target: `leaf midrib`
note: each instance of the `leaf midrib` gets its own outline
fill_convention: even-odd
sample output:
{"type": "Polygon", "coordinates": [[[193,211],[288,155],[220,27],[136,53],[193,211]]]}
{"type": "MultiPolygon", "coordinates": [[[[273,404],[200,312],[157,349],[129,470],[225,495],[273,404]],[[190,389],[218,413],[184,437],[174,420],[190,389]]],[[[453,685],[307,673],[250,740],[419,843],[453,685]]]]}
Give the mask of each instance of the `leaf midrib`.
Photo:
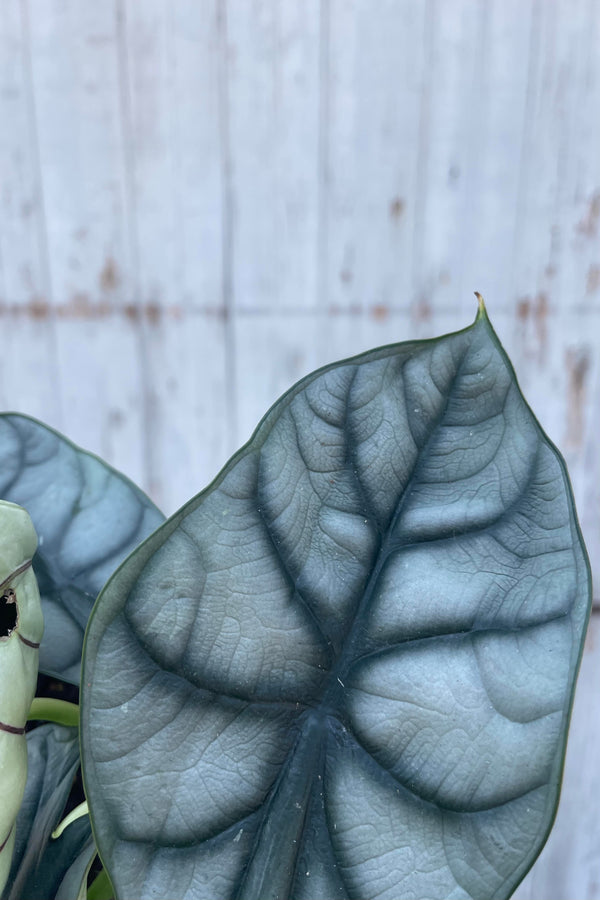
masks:
{"type": "MultiPolygon", "coordinates": [[[[427,437],[420,447],[415,440],[417,452],[414,465],[379,543],[374,565],[352,620],[351,626],[342,645],[342,649],[324,682],[322,693],[312,709],[304,714],[304,724],[300,727],[298,737],[279,774],[269,791],[263,804],[262,822],[257,831],[248,867],[245,871],[239,889],[236,893],[236,900],[264,900],[262,886],[268,879],[268,870],[261,876],[259,893],[253,892],[253,884],[248,884],[248,873],[254,866],[256,855],[262,851],[261,842],[265,825],[275,797],[294,755],[307,739],[307,731],[312,731],[317,735],[318,743],[319,772],[324,780],[323,738],[328,732],[326,722],[331,717],[337,720],[344,729],[348,725],[341,722],[340,712],[343,706],[341,696],[346,689],[344,679],[356,656],[356,646],[362,635],[361,625],[366,615],[383,569],[390,555],[392,538],[416,479],[424,455],[446,414],[457,382],[470,349],[470,342],[458,365],[448,388],[444,404],[432,422],[427,437]]],[[[266,529],[281,566],[296,592],[295,583],[266,521],[266,529]]],[[[356,374],[356,370],[346,392],[346,414],[343,426],[347,442],[349,398],[356,374]]],[[[294,874],[290,877],[289,884],[293,884],[303,841],[296,842],[293,860],[294,874]]],[[[358,475],[357,466],[349,465],[357,485],[359,496],[366,498],[366,493],[358,475]]],[[[275,859],[268,858],[269,867],[281,865],[281,860],[277,854],[275,859]]],[[[346,461],[350,460],[352,456],[346,448],[346,461]]],[[[316,769],[311,767],[311,776],[317,774],[316,769]]],[[[311,609],[310,601],[305,601],[307,608],[311,609]]],[[[370,521],[374,517],[368,509],[370,521]]],[[[309,793],[314,789],[311,783],[309,793]]],[[[394,551],[398,547],[394,541],[394,551]]]]}
{"type": "MultiPolygon", "coordinates": [[[[410,496],[423,460],[438,430],[446,415],[455,389],[471,347],[471,342],[465,350],[448,387],[445,401],[438,414],[432,421],[426,438],[420,447],[410,432],[417,451],[413,468],[399,497],[387,527],[381,537],[374,565],[353,618],[353,622],[330,676],[328,685],[323,696],[323,702],[329,710],[335,708],[334,700],[339,695],[341,686],[338,681],[345,682],[349,671],[356,659],[357,644],[362,640],[362,624],[367,615],[382,572],[392,552],[396,552],[403,545],[392,539],[410,496]]],[[[407,360],[402,365],[401,381],[404,391],[406,384],[404,370],[407,360]]],[[[353,468],[354,477],[363,492],[357,469],[353,468]]],[[[409,412],[410,404],[405,403],[409,428],[409,412]]],[[[346,399],[348,405],[351,383],[346,399]]]]}

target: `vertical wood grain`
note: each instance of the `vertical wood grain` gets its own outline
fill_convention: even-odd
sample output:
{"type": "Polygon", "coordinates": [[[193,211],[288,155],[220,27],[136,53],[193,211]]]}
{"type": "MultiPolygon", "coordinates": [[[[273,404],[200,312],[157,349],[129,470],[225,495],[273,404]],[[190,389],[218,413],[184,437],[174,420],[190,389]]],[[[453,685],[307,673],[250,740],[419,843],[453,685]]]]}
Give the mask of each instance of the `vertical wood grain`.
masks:
{"type": "Polygon", "coordinates": [[[130,200],[135,227],[139,290],[144,302],[170,306],[216,309],[221,301],[222,205],[218,83],[217,3],[181,2],[174,4],[158,0],[142,4],[122,0],[121,12],[124,44],[123,77],[127,93],[132,190],[130,200]]]}
{"type": "Polygon", "coordinates": [[[459,309],[467,318],[472,312],[471,293],[478,284],[461,285],[466,254],[472,252],[469,235],[480,228],[480,223],[472,217],[470,208],[474,198],[470,182],[481,147],[482,79],[488,45],[486,34],[490,12],[489,4],[466,0],[449,4],[436,0],[431,4],[429,15],[426,72],[423,83],[419,115],[418,158],[414,223],[414,239],[410,301],[417,330],[425,336],[430,328],[429,319],[441,309],[459,309]]]}
{"type": "Polygon", "coordinates": [[[93,6],[60,0],[24,0],[29,22],[28,36],[45,229],[49,266],[46,328],[55,327],[58,376],[53,386],[62,406],[61,427],[71,438],[98,452],[108,451],[108,460],[121,466],[134,480],[143,481],[143,422],[140,413],[141,384],[137,346],[131,327],[120,328],[117,314],[131,301],[131,250],[125,210],[126,201],[123,144],[119,103],[119,74],[114,3],[93,6]]]}
{"type": "Polygon", "coordinates": [[[25,0],[6,0],[0,18],[0,175],[0,326],[3,337],[3,351],[0,355],[0,392],[3,408],[25,412],[45,418],[59,428],[62,424],[62,403],[55,326],[49,307],[52,291],[35,97],[32,70],[29,12],[25,0]]]}
{"type": "Polygon", "coordinates": [[[146,487],[168,513],[201,487],[202,481],[213,475],[231,427],[227,407],[228,387],[226,370],[228,359],[224,259],[227,248],[227,211],[223,204],[224,188],[221,73],[218,3],[168,3],[161,0],[142,5],[121,0],[122,77],[125,84],[124,115],[129,135],[129,199],[136,268],[135,294],[138,311],[144,390],[146,487]],[[181,446],[186,427],[188,447],[181,446]]]}
{"type": "Polygon", "coordinates": [[[234,307],[240,309],[314,308],[316,302],[319,141],[320,63],[321,20],[318,0],[301,3],[282,3],[277,0],[227,0],[226,70],[229,102],[228,119],[233,206],[232,242],[232,286],[234,307]]]}
{"type": "Polygon", "coordinates": [[[336,308],[384,307],[394,304],[406,307],[411,302],[415,235],[415,211],[419,203],[417,184],[419,161],[419,134],[424,114],[421,105],[426,79],[433,18],[432,2],[380,2],[375,16],[371,4],[362,0],[328,0],[327,106],[325,161],[327,186],[323,214],[321,305],[336,308]]]}

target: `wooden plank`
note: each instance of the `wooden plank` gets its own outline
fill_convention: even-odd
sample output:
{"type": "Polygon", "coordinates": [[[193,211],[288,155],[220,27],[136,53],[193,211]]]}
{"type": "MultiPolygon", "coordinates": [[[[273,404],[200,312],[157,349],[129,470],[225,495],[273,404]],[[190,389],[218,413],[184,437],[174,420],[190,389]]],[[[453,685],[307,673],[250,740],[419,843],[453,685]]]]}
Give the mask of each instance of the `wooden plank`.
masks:
{"type": "Polygon", "coordinates": [[[146,488],[162,508],[172,511],[200,488],[222,461],[223,431],[230,428],[225,400],[226,328],[210,322],[226,304],[224,283],[225,251],[221,132],[219,34],[216,1],[199,5],[185,0],[171,5],[158,0],[142,4],[122,0],[120,30],[125,128],[129,141],[128,169],[130,214],[136,265],[135,298],[138,312],[143,389],[146,488]],[[211,386],[210,400],[200,400],[200,385],[211,386]],[[193,310],[209,311],[209,319],[189,318],[193,310]],[[196,368],[200,359],[208,362],[208,379],[196,368]],[[185,427],[189,429],[187,448],[183,449],[185,427]]]}
{"type": "Polygon", "coordinates": [[[3,7],[3,13],[0,19],[0,117],[5,126],[0,129],[0,265],[3,274],[2,301],[7,304],[23,306],[36,298],[38,303],[46,302],[47,278],[43,226],[43,204],[40,192],[35,121],[33,116],[27,30],[29,25],[23,18],[21,6],[18,0],[9,0],[3,7]]]}
{"type": "Polygon", "coordinates": [[[213,0],[199,4],[193,0],[180,0],[174,4],[168,4],[172,18],[171,64],[173,75],[172,94],[165,99],[173,110],[171,142],[175,145],[177,155],[172,176],[178,204],[177,214],[180,222],[180,302],[187,307],[215,309],[223,305],[224,228],[223,175],[224,171],[221,98],[219,87],[221,46],[218,37],[218,17],[219,3],[213,0]]]}
{"type": "MultiPolygon", "coordinates": [[[[519,190],[512,270],[511,300],[523,321],[539,307],[542,315],[550,308],[567,318],[575,308],[580,313],[600,309],[599,219],[600,213],[600,123],[597,111],[600,101],[597,49],[600,38],[600,10],[587,0],[557,1],[536,5],[528,83],[527,113],[522,127],[519,190]]],[[[540,365],[546,365],[548,361],[540,352],[540,365]]]]}
{"type": "Polygon", "coordinates": [[[415,216],[418,200],[419,134],[424,111],[420,103],[428,82],[428,50],[433,22],[433,7],[430,2],[416,4],[406,0],[386,0],[377,4],[377,16],[367,0],[330,0],[328,23],[327,82],[325,154],[326,193],[323,202],[322,217],[320,305],[336,308],[385,307],[392,305],[406,307],[412,295],[415,216]]]}
{"type": "Polygon", "coordinates": [[[101,317],[64,318],[60,320],[60,350],[68,352],[69,360],[60,359],[61,370],[70,376],[63,381],[62,398],[68,412],[66,428],[51,415],[55,384],[47,378],[44,362],[37,349],[47,323],[12,315],[5,335],[0,397],[1,409],[22,412],[63,430],[67,437],[116,466],[147,492],[166,513],[172,513],[211,481],[234,450],[230,437],[225,396],[225,366],[224,317],[210,313],[173,314],[169,311],[151,315],[146,323],[148,350],[154,361],[148,382],[143,383],[137,353],[141,311],[101,317]],[[144,393],[148,396],[156,429],[148,436],[152,446],[150,469],[145,444],[139,437],[139,407],[144,393]]]}
{"type": "Polygon", "coordinates": [[[153,362],[150,381],[145,386],[153,406],[152,417],[157,426],[150,436],[152,447],[152,480],[146,487],[161,509],[169,515],[206,486],[220,470],[236,447],[231,444],[226,398],[225,361],[226,346],[224,338],[226,323],[223,316],[209,312],[189,312],[179,315],[166,308],[163,313],[149,322],[147,336],[149,354],[153,362]]]}
{"type": "Polygon", "coordinates": [[[596,612],[592,618],[585,647],[575,699],[565,765],[561,799],[554,827],[540,857],[513,896],[515,900],[596,900],[600,897],[600,858],[597,851],[600,841],[600,819],[597,813],[597,799],[600,795],[600,771],[597,761],[600,738],[600,718],[591,712],[597,708],[597,676],[600,666],[600,615],[596,612]]]}
{"type": "Polygon", "coordinates": [[[578,314],[585,311],[594,312],[596,316],[594,329],[596,337],[600,336],[600,161],[600,118],[597,113],[600,105],[600,63],[598,52],[600,41],[600,11],[598,4],[581,0],[572,4],[565,0],[556,0],[558,10],[556,34],[559,45],[563,46],[561,65],[551,58],[548,64],[559,71],[553,107],[560,136],[560,165],[553,234],[558,249],[555,275],[556,289],[550,297],[551,306],[555,297],[560,310],[571,309],[578,314]]]}
{"type": "Polygon", "coordinates": [[[461,246],[456,283],[463,303],[475,288],[486,297],[492,308],[509,303],[514,288],[512,270],[521,178],[523,132],[529,113],[531,68],[535,65],[537,49],[535,13],[539,5],[530,0],[524,3],[519,0],[494,0],[486,6],[478,45],[481,54],[476,75],[478,90],[466,128],[472,150],[464,174],[467,201],[463,213],[461,246]]]}
{"type": "Polygon", "coordinates": [[[65,411],[63,430],[66,436],[86,449],[97,454],[123,472],[142,488],[148,488],[141,428],[140,399],[143,389],[138,354],[138,324],[134,317],[123,315],[91,316],[87,313],[79,318],[70,316],[59,319],[59,359],[62,376],[62,395],[65,411]]]}
{"type": "Polygon", "coordinates": [[[3,337],[3,352],[0,356],[0,394],[2,407],[36,415],[59,427],[63,421],[60,393],[57,389],[58,365],[54,324],[50,312],[50,279],[34,97],[33,91],[29,42],[29,21],[25,5],[15,0],[6,0],[0,18],[0,121],[5,124],[0,130],[0,320],[3,337]]]}
{"type": "Polygon", "coordinates": [[[239,309],[304,309],[316,305],[319,184],[320,48],[320,3],[316,0],[299,3],[282,3],[277,0],[228,0],[226,5],[228,129],[232,211],[232,300],[239,309]]]}
{"type": "Polygon", "coordinates": [[[63,380],[62,397],[67,413],[67,426],[55,421],[50,414],[54,384],[45,375],[33,331],[43,331],[46,322],[32,322],[23,317],[13,317],[5,342],[6,359],[19,359],[19,365],[3,366],[0,398],[3,409],[23,412],[62,429],[67,437],[116,466],[151,495],[160,508],[170,514],[209,483],[235,449],[229,441],[229,426],[225,397],[225,366],[224,317],[211,313],[174,314],[168,310],[151,314],[135,308],[121,314],[78,318],[66,317],[60,320],[60,351],[68,354],[68,360],[60,359],[61,371],[69,376],[63,380]],[[146,315],[147,351],[153,360],[144,383],[137,356],[141,315],[146,315]],[[148,437],[151,455],[140,435],[140,405],[144,394],[151,405],[155,429],[148,437]]]}
{"type": "Polygon", "coordinates": [[[40,318],[8,312],[3,307],[0,311],[0,328],[2,332],[2,352],[0,356],[0,410],[4,412],[12,411],[32,416],[59,430],[64,428],[62,412],[62,399],[56,387],[56,361],[52,339],[52,325],[47,315],[40,318]]]}
{"type": "Polygon", "coordinates": [[[114,303],[122,293],[129,293],[131,281],[131,250],[125,212],[126,197],[119,87],[119,69],[115,3],[81,4],[73,0],[29,0],[32,71],[40,161],[42,176],[52,299],[54,306],[74,305],[79,309],[99,303],[114,303]]]}
{"type": "Polygon", "coordinates": [[[136,315],[136,257],[129,205],[129,187],[125,147],[128,138],[127,117],[121,88],[122,62],[116,2],[91,6],[70,0],[31,1],[30,53],[49,261],[50,309],[55,321],[58,373],[53,386],[62,404],[61,430],[69,437],[118,466],[143,487],[149,480],[145,437],[144,368],[141,316],[136,315]]]}
{"type": "Polygon", "coordinates": [[[215,1],[199,4],[186,0],[171,4],[156,0],[142,4],[123,0],[121,22],[123,46],[123,85],[126,97],[132,190],[131,200],[136,246],[139,297],[144,303],[177,307],[184,305],[213,309],[222,303],[222,160],[218,79],[219,74],[217,5],[215,1]]]}
{"type": "MultiPolygon", "coordinates": [[[[451,3],[435,2],[429,11],[426,71],[421,92],[412,263],[412,275],[409,296],[396,298],[399,303],[411,304],[416,321],[426,323],[432,309],[457,308],[464,314],[471,316],[470,293],[478,284],[470,284],[463,295],[461,280],[465,256],[464,234],[480,226],[469,218],[469,206],[472,201],[469,181],[481,152],[481,117],[486,111],[485,87],[481,76],[489,64],[487,36],[489,10],[486,4],[469,0],[455,0],[451,3]]],[[[526,5],[523,14],[526,23],[526,5]]]]}

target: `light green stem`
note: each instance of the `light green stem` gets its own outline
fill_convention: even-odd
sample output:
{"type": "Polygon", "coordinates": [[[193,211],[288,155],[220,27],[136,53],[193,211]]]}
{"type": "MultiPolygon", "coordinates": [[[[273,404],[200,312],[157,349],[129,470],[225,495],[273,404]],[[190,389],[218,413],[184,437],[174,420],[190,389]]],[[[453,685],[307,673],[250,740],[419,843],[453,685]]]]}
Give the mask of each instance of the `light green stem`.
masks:
{"type": "Polygon", "coordinates": [[[32,702],[28,716],[28,720],[41,720],[53,722],[62,725],[77,727],[79,726],[79,705],[70,702],[58,699],[42,697],[35,697],[32,702]]]}
{"type": "Polygon", "coordinates": [[[84,801],[76,807],[63,819],[52,833],[52,838],[55,839],[59,838],[65,829],[77,819],[89,814],[89,811],[87,801],[84,801]]]}
{"type": "Polygon", "coordinates": [[[109,877],[105,869],[102,869],[88,888],[87,896],[87,900],[112,900],[114,893],[109,877]]]}

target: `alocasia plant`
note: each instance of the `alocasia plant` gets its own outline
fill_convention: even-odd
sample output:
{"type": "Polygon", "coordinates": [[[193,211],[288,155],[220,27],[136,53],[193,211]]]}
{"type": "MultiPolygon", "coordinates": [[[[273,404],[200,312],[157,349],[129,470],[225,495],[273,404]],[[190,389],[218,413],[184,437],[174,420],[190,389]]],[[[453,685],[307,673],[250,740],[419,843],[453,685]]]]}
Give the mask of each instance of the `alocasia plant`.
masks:
{"type": "MultiPolygon", "coordinates": [[[[550,828],[557,802],[571,701],[590,604],[589,570],[563,462],[523,400],[508,361],[482,307],[472,327],[436,340],[393,345],[324,368],[302,380],[274,405],[249,441],[208,488],[150,535],[120,566],[101,592],[87,626],[82,668],[81,743],[85,788],[96,846],[120,900],[161,897],[183,900],[331,900],[335,897],[362,900],[497,900],[508,898],[535,858],[550,828]]],[[[82,885],[90,850],[74,849],[69,883],[82,885]]]]}

